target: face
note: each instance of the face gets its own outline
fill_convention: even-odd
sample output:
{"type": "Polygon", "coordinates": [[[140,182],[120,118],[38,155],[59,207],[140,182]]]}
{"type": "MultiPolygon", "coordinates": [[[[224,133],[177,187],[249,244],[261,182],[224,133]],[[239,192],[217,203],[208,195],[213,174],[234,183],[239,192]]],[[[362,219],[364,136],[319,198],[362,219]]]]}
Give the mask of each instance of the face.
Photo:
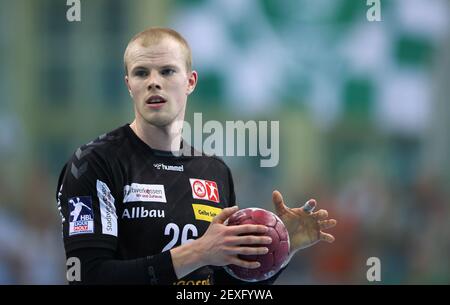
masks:
{"type": "Polygon", "coordinates": [[[147,123],[159,127],[166,127],[177,120],[183,120],[186,106],[187,96],[194,90],[197,80],[197,75],[195,71],[190,72],[186,70],[186,58],[181,45],[176,41],[170,38],[166,38],[156,44],[145,47],[138,42],[134,42],[130,47],[127,58],[127,66],[128,74],[125,78],[128,89],[134,101],[136,120],[142,123],[147,123]]]}

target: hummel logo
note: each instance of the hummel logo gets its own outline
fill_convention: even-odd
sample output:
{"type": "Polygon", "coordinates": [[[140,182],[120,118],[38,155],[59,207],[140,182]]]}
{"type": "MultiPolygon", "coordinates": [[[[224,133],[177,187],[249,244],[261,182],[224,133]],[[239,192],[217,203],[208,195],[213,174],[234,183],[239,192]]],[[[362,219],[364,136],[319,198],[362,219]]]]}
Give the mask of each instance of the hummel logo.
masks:
{"type": "Polygon", "coordinates": [[[176,171],[181,172],[185,171],[184,170],[184,166],[182,165],[166,165],[162,163],[156,163],[152,165],[157,169],[160,170],[176,171]]]}
{"type": "Polygon", "coordinates": [[[87,170],[88,164],[89,163],[85,162],[78,168],[72,162],[71,171],[71,172],[76,179],[77,179],[87,170]]]}
{"type": "Polygon", "coordinates": [[[76,152],[75,153],[76,157],[79,159],[83,158],[85,156],[90,153],[93,148],[94,147],[89,147],[91,148],[87,148],[83,150],[80,149],[82,148],[78,148],[76,152]]]}

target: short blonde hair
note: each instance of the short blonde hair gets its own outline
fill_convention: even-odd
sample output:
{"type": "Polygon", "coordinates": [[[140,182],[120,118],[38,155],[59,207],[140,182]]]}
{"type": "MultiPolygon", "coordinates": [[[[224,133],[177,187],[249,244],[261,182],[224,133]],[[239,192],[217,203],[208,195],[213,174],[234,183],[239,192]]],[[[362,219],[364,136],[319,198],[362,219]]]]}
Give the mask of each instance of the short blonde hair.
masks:
{"type": "Polygon", "coordinates": [[[172,38],[181,45],[184,54],[186,59],[186,69],[189,73],[192,69],[192,56],[190,46],[180,33],[174,30],[169,28],[151,27],[135,35],[129,42],[124,53],[124,61],[125,75],[128,75],[127,61],[127,57],[130,50],[130,47],[133,43],[138,41],[142,46],[146,47],[152,44],[158,43],[166,38],[172,38]]]}

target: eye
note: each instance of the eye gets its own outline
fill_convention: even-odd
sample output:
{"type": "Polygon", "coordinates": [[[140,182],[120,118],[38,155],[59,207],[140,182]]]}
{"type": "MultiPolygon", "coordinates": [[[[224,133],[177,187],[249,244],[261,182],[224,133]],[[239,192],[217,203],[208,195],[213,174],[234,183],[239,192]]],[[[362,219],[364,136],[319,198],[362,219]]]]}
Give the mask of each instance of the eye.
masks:
{"type": "Polygon", "coordinates": [[[134,75],[138,77],[146,77],[148,75],[147,71],[143,70],[138,70],[134,72],[134,75]]]}
{"type": "Polygon", "coordinates": [[[160,75],[166,76],[170,76],[176,72],[174,69],[170,68],[166,68],[162,69],[160,73],[162,74],[160,75]]]}

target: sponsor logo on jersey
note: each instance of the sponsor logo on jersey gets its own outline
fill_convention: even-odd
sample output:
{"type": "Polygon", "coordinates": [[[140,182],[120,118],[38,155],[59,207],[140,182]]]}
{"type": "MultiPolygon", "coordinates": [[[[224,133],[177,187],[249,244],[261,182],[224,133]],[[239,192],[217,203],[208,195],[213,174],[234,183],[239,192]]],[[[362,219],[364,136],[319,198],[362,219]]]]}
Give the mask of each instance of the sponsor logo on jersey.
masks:
{"type": "Polygon", "coordinates": [[[162,202],[167,203],[165,194],[164,185],[156,184],[145,184],[131,183],[133,184],[124,186],[124,196],[123,203],[130,202],[162,202]]]}
{"type": "Polygon", "coordinates": [[[173,285],[211,285],[211,276],[209,275],[208,274],[207,278],[202,279],[184,280],[178,280],[174,282],[173,281],[173,285]]]}
{"type": "Polygon", "coordinates": [[[142,207],[125,208],[122,214],[122,219],[149,218],[165,218],[165,212],[164,210],[156,209],[145,209],[147,208],[140,206],[142,207]]]}
{"type": "Polygon", "coordinates": [[[117,217],[115,205],[115,200],[111,193],[111,192],[107,184],[97,179],[96,185],[97,191],[97,195],[99,200],[102,228],[102,233],[110,235],[117,236],[117,217]]]}
{"type": "Polygon", "coordinates": [[[212,207],[207,205],[199,204],[192,204],[192,206],[194,213],[195,219],[200,220],[211,222],[213,218],[219,214],[222,210],[221,208],[212,207]]]}
{"type": "Polygon", "coordinates": [[[73,197],[68,199],[69,209],[70,213],[69,222],[69,236],[79,234],[94,233],[94,215],[92,207],[92,198],[89,196],[80,196],[78,197],[73,197]]]}
{"type": "Polygon", "coordinates": [[[182,165],[168,165],[161,163],[156,163],[152,165],[157,169],[160,170],[174,171],[181,172],[185,171],[184,170],[184,166],[182,165]]]}
{"type": "Polygon", "coordinates": [[[62,190],[63,186],[62,183],[58,192],[57,199],[57,206],[62,222],[63,225],[65,221],[65,219],[62,212],[61,202],[62,190]]]}
{"type": "Polygon", "coordinates": [[[218,203],[219,203],[219,199],[218,188],[216,182],[212,181],[193,178],[189,178],[190,182],[192,191],[192,195],[194,199],[200,199],[212,201],[218,203]]]}

